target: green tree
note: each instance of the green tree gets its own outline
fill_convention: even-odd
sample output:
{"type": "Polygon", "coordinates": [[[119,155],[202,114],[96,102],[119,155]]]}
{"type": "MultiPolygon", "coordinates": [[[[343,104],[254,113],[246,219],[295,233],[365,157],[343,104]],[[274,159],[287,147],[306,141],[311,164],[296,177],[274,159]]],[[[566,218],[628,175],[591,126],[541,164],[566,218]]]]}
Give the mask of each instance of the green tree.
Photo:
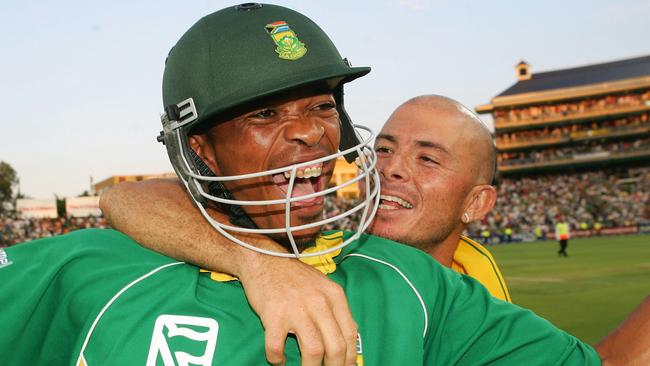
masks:
{"type": "Polygon", "coordinates": [[[66,211],[65,200],[64,198],[60,198],[59,196],[55,194],[57,210],[58,217],[65,217],[66,215],[66,211]]]}
{"type": "Polygon", "coordinates": [[[13,203],[13,191],[14,187],[18,182],[18,178],[15,170],[7,163],[3,161],[0,161],[0,213],[4,212],[5,203],[13,203]]]}

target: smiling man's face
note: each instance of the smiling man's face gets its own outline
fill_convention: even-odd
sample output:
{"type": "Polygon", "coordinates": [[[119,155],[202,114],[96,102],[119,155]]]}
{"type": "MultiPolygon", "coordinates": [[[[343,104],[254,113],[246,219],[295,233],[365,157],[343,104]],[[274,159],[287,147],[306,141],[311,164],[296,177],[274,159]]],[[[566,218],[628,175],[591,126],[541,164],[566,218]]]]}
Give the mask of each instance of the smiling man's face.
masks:
{"type": "Polygon", "coordinates": [[[442,105],[438,107],[425,106],[415,103],[408,103],[399,107],[391,116],[376,139],[375,146],[378,157],[377,167],[380,173],[382,199],[371,230],[373,234],[425,249],[442,241],[454,231],[462,231],[461,218],[467,205],[468,195],[475,183],[477,172],[473,165],[477,158],[470,155],[483,150],[476,145],[467,126],[467,116],[453,105],[442,105]]]}
{"type": "MultiPolygon", "coordinates": [[[[229,176],[260,172],[305,162],[334,154],[339,148],[339,120],[334,97],[331,93],[313,88],[304,88],[259,101],[244,108],[245,112],[224,118],[205,132],[190,137],[190,145],[217,176],[229,176]]],[[[283,174],[225,182],[224,184],[237,200],[274,200],[286,198],[289,179],[283,174]]],[[[325,162],[304,167],[298,170],[292,193],[292,198],[324,190],[332,175],[335,158],[325,162]]],[[[285,206],[281,205],[243,206],[247,213],[260,228],[285,228],[285,206]]],[[[307,200],[294,202],[291,206],[291,226],[309,224],[322,218],[323,196],[307,200]]],[[[321,230],[317,227],[293,233],[298,242],[307,243],[321,230]]],[[[276,237],[283,242],[285,237],[276,237]]]]}

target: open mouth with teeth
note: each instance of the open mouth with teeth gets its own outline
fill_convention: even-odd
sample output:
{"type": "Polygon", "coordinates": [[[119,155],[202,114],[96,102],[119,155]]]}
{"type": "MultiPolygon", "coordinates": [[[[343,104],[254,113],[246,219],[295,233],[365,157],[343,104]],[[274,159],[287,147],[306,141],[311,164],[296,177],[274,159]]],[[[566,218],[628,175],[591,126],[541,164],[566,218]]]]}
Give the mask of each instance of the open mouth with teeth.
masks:
{"type": "Polygon", "coordinates": [[[387,195],[380,195],[380,203],[378,208],[381,210],[391,210],[408,209],[412,209],[413,205],[401,198],[395,196],[387,195]]]}
{"type": "MultiPolygon", "coordinates": [[[[321,191],[323,187],[324,176],[322,175],[323,167],[323,163],[317,163],[312,165],[303,167],[296,169],[296,176],[292,190],[291,197],[299,197],[321,191]]],[[[272,175],[272,180],[276,185],[286,196],[289,186],[289,181],[291,177],[291,170],[286,172],[272,175]]],[[[299,200],[292,202],[291,207],[311,206],[321,204],[325,201],[323,196],[318,196],[312,198],[299,200]]]]}

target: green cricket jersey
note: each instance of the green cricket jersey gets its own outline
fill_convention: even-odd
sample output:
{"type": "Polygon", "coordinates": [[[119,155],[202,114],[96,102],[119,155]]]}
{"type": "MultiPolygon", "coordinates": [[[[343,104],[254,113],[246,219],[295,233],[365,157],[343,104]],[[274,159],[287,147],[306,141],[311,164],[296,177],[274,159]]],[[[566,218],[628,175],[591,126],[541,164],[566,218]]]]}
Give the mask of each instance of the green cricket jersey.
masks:
{"type": "MultiPolygon", "coordinates": [[[[264,330],[259,319],[249,306],[239,281],[217,282],[207,273],[200,273],[197,267],[178,262],[143,248],[118,231],[91,229],[10,247],[0,253],[0,363],[6,365],[265,365],[264,330]]],[[[337,269],[328,276],[344,288],[359,328],[358,365],[478,365],[495,363],[501,365],[600,365],[600,360],[593,349],[528,311],[494,298],[476,281],[441,266],[424,252],[374,236],[365,236],[346,247],[335,259],[337,269]]],[[[290,337],[286,343],[287,365],[300,365],[298,343],[290,337]]]]}

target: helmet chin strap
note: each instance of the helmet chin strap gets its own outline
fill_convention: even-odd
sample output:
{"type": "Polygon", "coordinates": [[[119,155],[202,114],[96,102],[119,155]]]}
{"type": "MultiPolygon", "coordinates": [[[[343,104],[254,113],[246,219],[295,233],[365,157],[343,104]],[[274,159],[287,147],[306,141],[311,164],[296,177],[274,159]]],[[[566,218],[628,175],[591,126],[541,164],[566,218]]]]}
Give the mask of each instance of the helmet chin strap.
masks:
{"type": "MultiPolygon", "coordinates": [[[[342,151],[355,147],[362,142],[356,132],[352,122],[344,107],[343,88],[343,84],[339,84],[333,91],[333,95],[337,105],[337,110],[339,114],[340,134],[339,150],[342,151]]],[[[345,155],[345,160],[349,163],[353,163],[358,156],[357,152],[352,152],[345,155]]]]}
{"type": "MultiPolygon", "coordinates": [[[[216,203],[223,210],[228,213],[231,223],[237,226],[252,229],[257,229],[257,226],[243,209],[241,206],[222,203],[216,203]]],[[[207,189],[210,194],[221,198],[233,200],[234,198],[227,188],[220,181],[211,181],[207,183],[207,189]]],[[[188,150],[195,166],[199,170],[200,175],[213,177],[217,176],[214,173],[196,153],[191,149],[188,150]]]]}

